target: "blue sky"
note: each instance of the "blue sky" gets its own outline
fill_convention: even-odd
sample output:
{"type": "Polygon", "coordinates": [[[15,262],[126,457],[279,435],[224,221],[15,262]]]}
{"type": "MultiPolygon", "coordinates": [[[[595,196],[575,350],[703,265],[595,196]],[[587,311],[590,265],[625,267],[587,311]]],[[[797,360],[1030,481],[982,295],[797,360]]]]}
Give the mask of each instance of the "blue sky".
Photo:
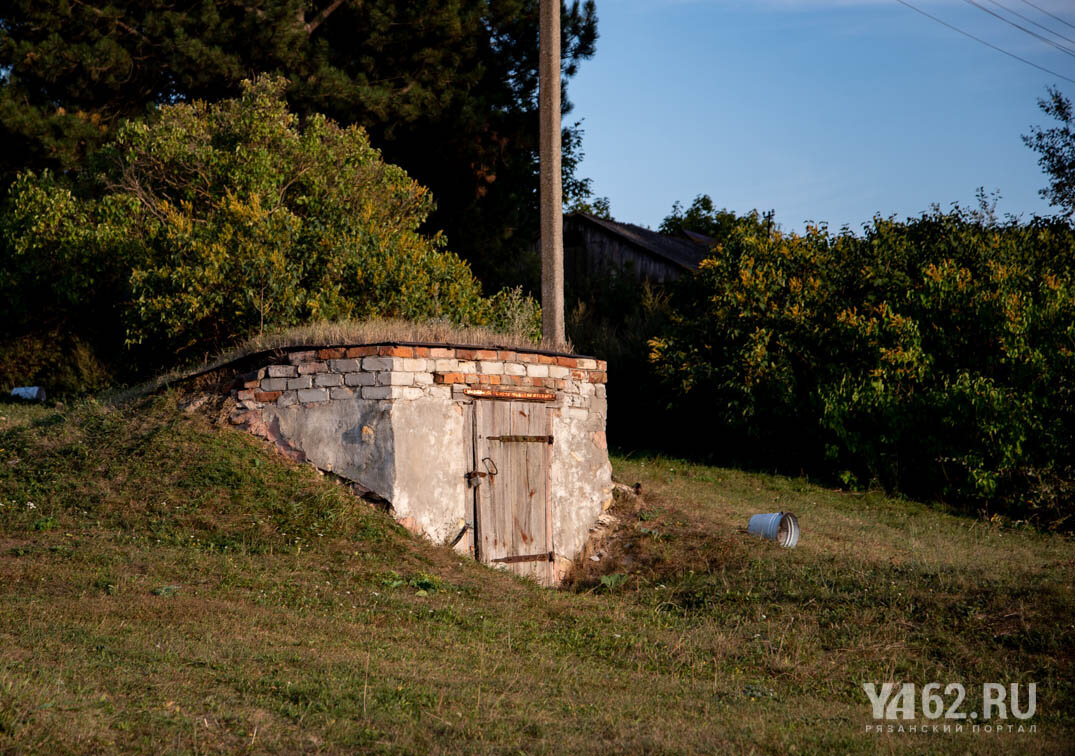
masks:
{"type": "MultiPolygon", "coordinates": [[[[1020,140],[1032,124],[1050,124],[1036,103],[1053,84],[1075,100],[1075,86],[961,36],[892,0],[598,0],[599,32],[597,55],[583,64],[567,90],[575,108],[564,121],[583,119],[585,157],[580,172],[592,178],[595,195],[609,197],[615,218],[656,227],[677,199],[686,205],[698,194],[708,193],[718,206],[741,212],[772,208],[784,229],[799,230],[807,220],[827,222],[834,230],[847,223],[856,231],[876,213],[904,217],[920,213],[934,203],[974,206],[977,187],[1002,194],[997,212],[1028,215],[1051,212],[1037,191],[1046,184],[1036,157],[1020,140]]],[[[1075,80],[1075,59],[959,0],[908,0],[914,5],[1013,53],[1075,80]]],[[[1018,0],[997,1],[1074,40],[1075,30],[1018,0]]],[[[1074,25],[1075,0],[1031,0],[1074,25]]],[[[975,1],[1004,15],[992,0],[975,1]]],[[[1041,29],[1008,17],[1048,37],[1041,29]]]]}

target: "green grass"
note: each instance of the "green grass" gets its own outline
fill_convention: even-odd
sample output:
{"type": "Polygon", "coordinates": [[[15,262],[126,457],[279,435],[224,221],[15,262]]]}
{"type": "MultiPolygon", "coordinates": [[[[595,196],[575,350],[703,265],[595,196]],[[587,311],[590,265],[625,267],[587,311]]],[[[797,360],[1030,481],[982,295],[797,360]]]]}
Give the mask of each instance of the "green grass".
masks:
{"type": "Polygon", "coordinates": [[[830,491],[801,481],[652,458],[613,460],[618,480],[644,485],[644,504],[619,503],[622,527],[600,563],[588,562],[568,589],[547,591],[415,540],[383,515],[358,502],[331,479],[272,455],[254,438],[181,412],[168,396],[118,411],[87,402],[64,410],[33,410],[0,427],[0,753],[354,753],[676,753],[1069,752],[1075,717],[1074,544],[1066,537],[948,515],[907,501],[830,491]],[[862,681],[964,682],[971,711],[983,682],[1038,683],[1036,734],[874,735],[862,681]],[[741,532],[750,513],[794,510],[803,526],[800,547],[786,551],[741,532]]]}

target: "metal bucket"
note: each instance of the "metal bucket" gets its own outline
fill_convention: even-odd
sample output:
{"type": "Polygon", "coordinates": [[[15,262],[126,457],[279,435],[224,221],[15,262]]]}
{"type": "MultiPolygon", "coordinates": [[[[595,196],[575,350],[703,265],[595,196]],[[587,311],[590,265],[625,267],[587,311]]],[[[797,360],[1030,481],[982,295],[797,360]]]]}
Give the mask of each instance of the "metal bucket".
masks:
{"type": "Polygon", "coordinates": [[[778,512],[780,513],[759,514],[751,516],[748,525],[748,533],[761,536],[778,542],[782,547],[793,548],[798,544],[800,531],[796,516],[789,512],[778,512]]]}

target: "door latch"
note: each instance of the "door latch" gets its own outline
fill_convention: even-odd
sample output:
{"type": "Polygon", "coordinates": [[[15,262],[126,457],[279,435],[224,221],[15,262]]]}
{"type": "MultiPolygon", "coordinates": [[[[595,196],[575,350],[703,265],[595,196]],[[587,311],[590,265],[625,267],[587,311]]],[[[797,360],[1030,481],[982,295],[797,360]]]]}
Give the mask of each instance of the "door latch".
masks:
{"type": "Polygon", "coordinates": [[[491,484],[498,473],[497,467],[494,461],[489,457],[485,457],[482,461],[486,468],[486,471],[482,471],[474,470],[466,473],[466,479],[472,488],[481,484],[481,478],[489,477],[491,484]]]}

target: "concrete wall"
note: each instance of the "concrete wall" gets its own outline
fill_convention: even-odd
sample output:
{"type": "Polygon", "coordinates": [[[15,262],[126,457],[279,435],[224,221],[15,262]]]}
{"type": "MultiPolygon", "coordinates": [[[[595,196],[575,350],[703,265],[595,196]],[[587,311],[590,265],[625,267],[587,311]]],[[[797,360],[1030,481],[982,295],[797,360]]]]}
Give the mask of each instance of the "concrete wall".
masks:
{"type": "MultiPolygon", "coordinates": [[[[553,443],[549,470],[549,500],[557,580],[581,551],[592,524],[612,500],[611,472],[605,438],[607,368],[604,362],[587,358],[520,351],[389,345],[365,345],[295,351],[238,379],[232,422],[273,441],[285,454],[341,476],[390,503],[392,514],[408,528],[439,543],[451,542],[473,518],[473,496],[464,478],[473,463],[467,456],[469,419],[475,401],[496,401],[468,395],[468,390],[515,391],[527,396],[541,393],[552,416],[553,443]]],[[[472,540],[465,538],[456,548],[469,549],[472,540]]]]}

